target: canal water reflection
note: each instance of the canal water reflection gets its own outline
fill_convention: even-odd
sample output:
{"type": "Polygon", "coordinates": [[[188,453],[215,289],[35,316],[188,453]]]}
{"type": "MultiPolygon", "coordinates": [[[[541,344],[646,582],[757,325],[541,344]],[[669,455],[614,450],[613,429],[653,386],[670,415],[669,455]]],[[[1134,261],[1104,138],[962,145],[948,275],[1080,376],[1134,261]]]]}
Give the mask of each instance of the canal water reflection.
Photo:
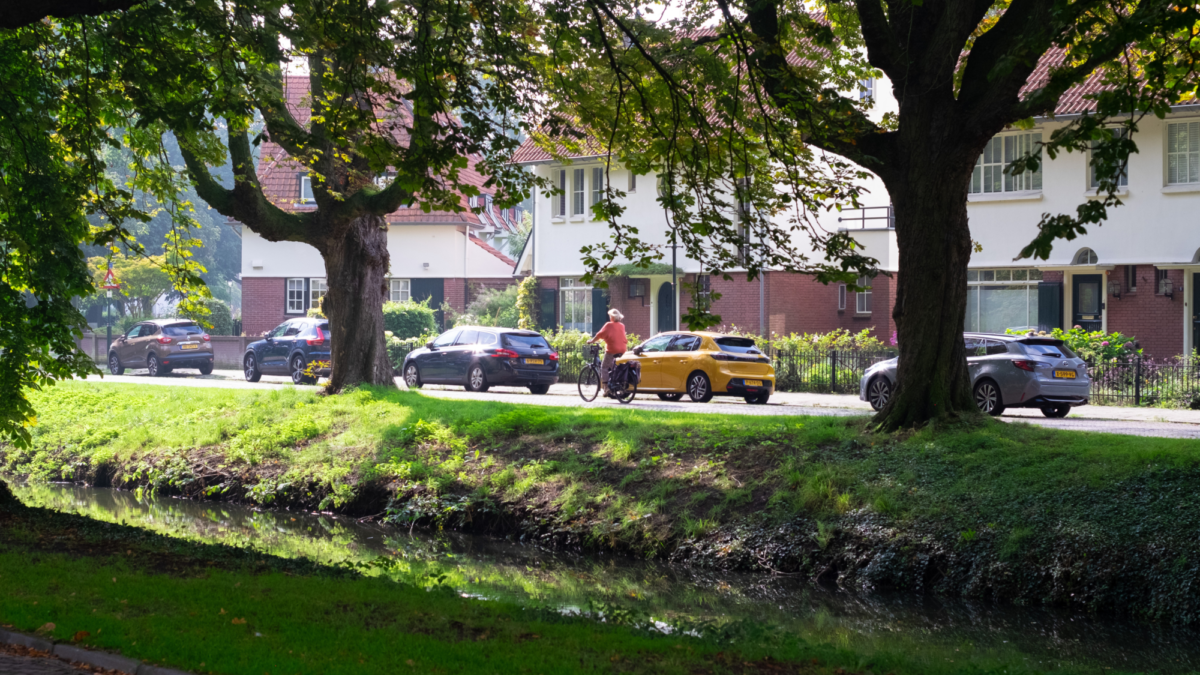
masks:
{"type": "Polygon", "coordinates": [[[807,641],[851,649],[864,657],[876,652],[903,653],[916,661],[942,665],[1010,666],[1019,669],[1105,672],[1122,671],[1191,672],[1200,670],[1200,631],[1161,625],[1115,621],[1059,611],[944,600],[897,594],[862,596],[820,589],[800,579],[722,573],[604,556],[567,554],[492,538],[451,533],[431,535],[325,515],[252,509],[225,504],[156,497],[139,499],[131,492],[53,484],[16,485],[12,489],[24,503],[148,529],[168,536],[253,548],[280,556],[301,557],[328,563],[365,562],[387,555],[396,562],[386,573],[401,582],[424,586],[447,584],[468,595],[564,609],[586,608],[590,602],[632,609],[662,620],[714,621],[752,619],[798,634],[807,641]]]}

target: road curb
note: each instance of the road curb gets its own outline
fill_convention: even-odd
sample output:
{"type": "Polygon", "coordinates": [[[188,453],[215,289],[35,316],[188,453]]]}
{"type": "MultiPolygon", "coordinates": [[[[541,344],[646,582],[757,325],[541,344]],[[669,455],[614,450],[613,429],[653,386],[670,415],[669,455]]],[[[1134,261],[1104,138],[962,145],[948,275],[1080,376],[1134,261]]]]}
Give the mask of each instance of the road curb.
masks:
{"type": "Polygon", "coordinates": [[[63,643],[57,643],[41,638],[11,631],[0,628],[0,643],[21,646],[38,651],[50,653],[54,656],[64,660],[103,669],[116,671],[130,675],[192,675],[184,671],[155,666],[130,658],[111,653],[87,649],[63,643]]]}

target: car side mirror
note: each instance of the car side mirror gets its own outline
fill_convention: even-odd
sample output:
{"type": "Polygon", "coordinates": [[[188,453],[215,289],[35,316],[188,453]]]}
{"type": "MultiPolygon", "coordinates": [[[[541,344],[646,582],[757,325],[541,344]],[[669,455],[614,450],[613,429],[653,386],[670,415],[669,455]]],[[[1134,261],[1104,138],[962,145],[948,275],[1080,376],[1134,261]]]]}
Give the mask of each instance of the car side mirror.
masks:
{"type": "Polygon", "coordinates": [[[426,343],[426,348],[432,351],[434,351],[437,349],[434,345],[433,341],[431,341],[426,343]]]}
{"type": "Polygon", "coordinates": [[[635,347],[633,351],[634,355],[641,356],[644,350],[640,347],[635,347]]]}

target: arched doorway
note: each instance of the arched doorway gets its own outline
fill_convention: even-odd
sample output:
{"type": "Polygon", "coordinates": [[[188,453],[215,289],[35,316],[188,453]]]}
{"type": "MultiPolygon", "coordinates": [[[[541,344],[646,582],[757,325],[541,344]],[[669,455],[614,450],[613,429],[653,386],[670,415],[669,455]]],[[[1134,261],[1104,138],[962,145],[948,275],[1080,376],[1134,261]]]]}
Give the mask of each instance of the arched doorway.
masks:
{"type": "Polygon", "coordinates": [[[657,296],[657,326],[659,332],[671,331],[676,330],[676,325],[675,296],[673,284],[666,282],[660,286],[657,296]]]}

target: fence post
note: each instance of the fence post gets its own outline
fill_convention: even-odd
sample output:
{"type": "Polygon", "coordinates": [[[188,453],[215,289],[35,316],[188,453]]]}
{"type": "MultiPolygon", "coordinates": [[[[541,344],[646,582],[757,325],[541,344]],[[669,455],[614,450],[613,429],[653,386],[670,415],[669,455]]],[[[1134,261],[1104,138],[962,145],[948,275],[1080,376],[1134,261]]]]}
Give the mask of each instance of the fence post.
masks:
{"type": "Polygon", "coordinates": [[[1141,357],[1142,356],[1138,355],[1135,358],[1135,406],[1140,406],[1142,378],[1141,357]]]}
{"type": "Polygon", "coordinates": [[[830,381],[831,385],[831,389],[830,393],[836,393],[837,387],[837,351],[832,349],[830,354],[831,360],[831,377],[830,381]]]}

